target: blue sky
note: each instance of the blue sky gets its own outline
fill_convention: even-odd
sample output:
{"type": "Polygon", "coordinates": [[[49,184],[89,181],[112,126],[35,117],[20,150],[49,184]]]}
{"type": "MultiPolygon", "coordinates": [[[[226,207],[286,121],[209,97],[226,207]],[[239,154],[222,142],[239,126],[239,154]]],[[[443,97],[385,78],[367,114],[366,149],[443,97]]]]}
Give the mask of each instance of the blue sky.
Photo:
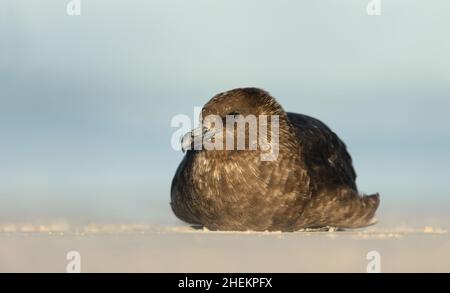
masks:
{"type": "Polygon", "coordinates": [[[35,220],[50,218],[65,218],[86,221],[93,219],[126,219],[150,221],[173,218],[168,208],[170,181],[183,155],[170,149],[170,138],[175,129],[170,128],[170,119],[177,114],[193,115],[193,107],[202,105],[216,93],[240,86],[257,86],[270,91],[287,110],[312,115],[328,124],[347,144],[355,162],[360,190],[368,193],[381,192],[385,211],[394,206],[415,206],[428,217],[447,211],[450,206],[450,119],[448,113],[450,105],[450,3],[446,1],[382,1],[382,16],[368,17],[364,8],[369,1],[354,0],[336,1],[198,1],[152,1],[82,0],[82,16],[68,17],[65,11],[68,1],[54,0],[31,1],[17,0],[0,0],[0,169],[0,221],[35,220]]]}

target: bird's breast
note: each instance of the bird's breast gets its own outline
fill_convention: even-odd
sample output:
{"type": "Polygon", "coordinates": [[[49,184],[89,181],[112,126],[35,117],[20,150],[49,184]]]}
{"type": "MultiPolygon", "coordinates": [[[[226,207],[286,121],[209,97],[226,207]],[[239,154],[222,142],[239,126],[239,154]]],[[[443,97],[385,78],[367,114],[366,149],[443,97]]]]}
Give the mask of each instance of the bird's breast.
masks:
{"type": "Polygon", "coordinates": [[[213,158],[200,154],[192,161],[192,182],[195,186],[194,188],[199,196],[205,197],[226,202],[230,202],[237,201],[241,198],[249,195],[255,192],[255,188],[260,189],[265,186],[265,182],[261,182],[259,175],[260,166],[258,161],[250,157],[242,158],[242,160],[234,159],[213,158]]]}

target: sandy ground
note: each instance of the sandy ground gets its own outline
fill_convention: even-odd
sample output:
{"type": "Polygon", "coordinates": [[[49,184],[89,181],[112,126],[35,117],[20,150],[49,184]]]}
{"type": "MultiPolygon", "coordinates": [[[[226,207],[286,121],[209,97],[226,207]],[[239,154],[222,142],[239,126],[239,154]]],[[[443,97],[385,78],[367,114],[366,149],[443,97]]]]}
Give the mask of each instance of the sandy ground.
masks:
{"type": "Polygon", "coordinates": [[[366,258],[369,251],[378,251],[381,258],[381,271],[386,272],[450,272],[450,233],[443,229],[431,226],[415,228],[400,227],[390,228],[377,226],[355,231],[313,232],[307,231],[291,233],[271,232],[260,233],[248,232],[215,232],[195,229],[181,224],[176,226],[153,226],[137,224],[109,225],[93,224],[75,227],[64,224],[38,225],[23,224],[1,224],[0,229],[0,272],[65,272],[67,263],[66,252],[75,250],[81,253],[81,272],[365,272],[369,262],[366,258]]]}

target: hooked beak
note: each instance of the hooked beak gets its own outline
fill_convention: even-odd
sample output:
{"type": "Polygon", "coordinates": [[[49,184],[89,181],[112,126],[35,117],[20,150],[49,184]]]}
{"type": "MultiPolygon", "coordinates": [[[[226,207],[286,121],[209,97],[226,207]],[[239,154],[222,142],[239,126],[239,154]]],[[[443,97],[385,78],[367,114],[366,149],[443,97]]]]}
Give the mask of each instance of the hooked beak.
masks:
{"type": "Polygon", "coordinates": [[[184,135],[181,140],[181,148],[183,152],[190,150],[202,150],[203,146],[203,142],[209,141],[213,138],[216,133],[214,130],[211,130],[206,127],[201,126],[189,132],[184,135]]]}

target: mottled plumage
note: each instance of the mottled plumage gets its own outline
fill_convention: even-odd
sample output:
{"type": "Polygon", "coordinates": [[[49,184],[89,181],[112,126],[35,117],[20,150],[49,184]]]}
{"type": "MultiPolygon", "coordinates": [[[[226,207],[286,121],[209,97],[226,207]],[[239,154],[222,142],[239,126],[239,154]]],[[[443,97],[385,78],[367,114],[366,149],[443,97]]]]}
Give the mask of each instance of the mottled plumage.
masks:
{"type": "Polygon", "coordinates": [[[244,115],[278,115],[280,126],[278,158],[273,161],[262,161],[260,155],[262,150],[188,150],[173,179],[171,193],[171,206],[176,216],[186,222],[197,225],[201,225],[213,230],[295,231],[304,228],[320,228],[324,227],[351,228],[363,227],[372,224],[374,215],[379,203],[379,195],[359,196],[355,182],[356,177],[351,158],[344,143],[323,122],[308,116],[285,112],[275,99],[266,92],[255,88],[240,88],[216,95],[203,107],[203,117],[213,114],[223,117],[233,113],[244,115]]]}

